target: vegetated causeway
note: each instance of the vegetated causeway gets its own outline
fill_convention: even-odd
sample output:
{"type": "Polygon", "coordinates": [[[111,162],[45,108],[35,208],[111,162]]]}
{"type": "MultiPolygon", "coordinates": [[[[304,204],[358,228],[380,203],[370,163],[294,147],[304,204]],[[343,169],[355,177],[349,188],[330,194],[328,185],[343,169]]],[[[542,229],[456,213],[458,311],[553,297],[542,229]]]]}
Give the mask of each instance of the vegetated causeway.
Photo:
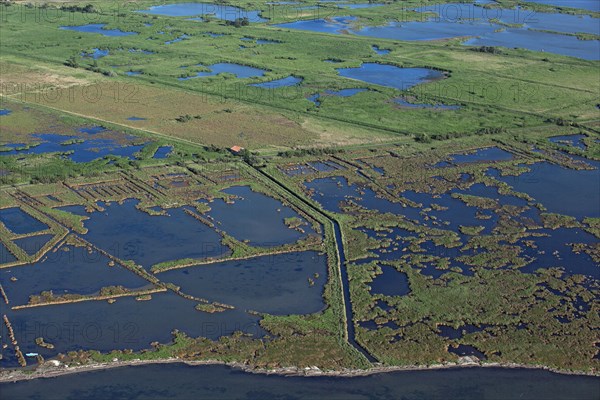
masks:
{"type": "Polygon", "coordinates": [[[194,2],[161,4],[148,0],[124,10],[105,0],[70,3],[9,1],[1,3],[0,192],[0,395],[9,398],[271,398],[499,398],[596,399],[600,394],[600,301],[600,199],[599,10],[587,1],[397,1],[194,2]]]}

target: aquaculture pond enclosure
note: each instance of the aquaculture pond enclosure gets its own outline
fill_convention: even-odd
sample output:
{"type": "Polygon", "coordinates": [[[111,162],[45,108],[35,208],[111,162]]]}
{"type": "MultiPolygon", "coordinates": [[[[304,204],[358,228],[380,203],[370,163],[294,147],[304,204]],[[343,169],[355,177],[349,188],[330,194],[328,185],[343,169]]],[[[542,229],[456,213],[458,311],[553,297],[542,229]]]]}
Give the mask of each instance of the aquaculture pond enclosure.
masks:
{"type": "Polygon", "coordinates": [[[219,257],[225,255],[230,251],[228,247],[221,244],[221,238],[215,230],[199,221],[187,213],[184,208],[178,208],[168,209],[167,215],[152,216],[135,208],[137,200],[131,199],[119,204],[113,203],[109,205],[104,204],[105,211],[92,213],[84,223],[89,232],[84,235],[85,239],[103,249],[114,249],[122,259],[130,259],[148,269],[154,264],[188,258],[201,258],[219,257]]]}
{"type": "Polygon", "coordinates": [[[44,230],[48,228],[48,226],[26,212],[22,208],[16,207],[0,209],[0,222],[9,230],[15,234],[28,234],[44,230]]]}
{"type": "Polygon", "coordinates": [[[293,243],[312,234],[316,234],[309,222],[288,206],[284,206],[280,201],[254,191],[249,186],[235,186],[222,191],[229,196],[231,200],[227,201],[219,199],[207,204],[210,208],[208,215],[216,221],[217,226],[238,239],[254,246],[269,247],[293,243]]]}
{"type": "Polygon", "coordinates": [[[323,299],[323,288],[327,278],[327,257],[314,252],[269,255],[237,261],[229,261],[174,270],[159,274],[161,280],[174,283],[185,293],[207,298],[211,300],[233,305],[239,308],[277,315],[300,314],[309,314],[321,311],[325,306],[323,299]]]}

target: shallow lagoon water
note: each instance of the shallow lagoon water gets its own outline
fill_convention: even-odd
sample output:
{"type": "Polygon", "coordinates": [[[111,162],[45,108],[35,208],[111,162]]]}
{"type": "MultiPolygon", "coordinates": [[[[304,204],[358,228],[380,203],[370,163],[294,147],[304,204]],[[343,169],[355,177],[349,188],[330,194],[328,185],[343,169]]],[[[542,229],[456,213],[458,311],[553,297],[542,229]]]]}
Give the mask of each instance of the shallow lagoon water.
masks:
{"type": "Polygon", "coordinates": [[[30,295],[39,294],[43,291],[52,290],[54,294],[76,294],[89,295],[97,293],[104,286],[121,285],[127,288],[140,288],[150,285],[147,281],[119,265],[109,266],[110,259],[95,251],[89,253],[85,247],[64,246],[55,252],[49,252],[39,261],[30,265],[14,267],[0,270],[0,281],[12,305],[23,305],[27,303],[30,295]],[[14,282],[9,279],[13,277],[18,278],[14,282]]]}
{"type": "MultiPolygon", "coordinates": [[[[523,211],[517,219],[525,217],[540,222],[538,210],[528,205],[527,201],[518,197],[499,194],[496,187],[488,187],[481,183],[474,184],[467,190],[454,189],[446,193],[435,196],[429,194],[406,191],[401,194],[404,198],[421,204],[421,208],[403,207],[399,204],[375,197],[371,189],[360,189],[365,193],[361,196],[356,185],[348,186],[344,179],[338,177],[317,179],[306,184],[307,188],[315,188],[314,199],[322,204],[325,209],[340,213],[339,202],[350,199],[365,207],[383,212],[392,212],[427,225],[434,225],[433,220],[426,221],[420,213],[421,209],[429,207],[434,203],[449,208],[445,210],[429,210],[426,215],[436,218],[435,226],[456,231],[464,246],[471,236],[459,232],[460,226],[483,226],[482,235],[490,235],[498,220],[498,215],[493,212],[469,206],[459,199],[452,197],[452,193],[461,193],[495,199],[502,205],[512,205],[518,207],[530,207],[523,211]],[[478,214],[487,214],[488,219],[477,218],[478,214]],[[358,200],[359,195],[363,200],[358,200]]],[[[532,273],[540,268],[563,267],[567,275],[580,274],[594,276],[597,272],[597,268],[591,257],[583,252],[577,254],[572,251],[571,243],[593,244],[596,240],[594,236],[580,229],[568,229],[562,228],[557,230],[541,229],[530,232],[549,235],[540,237],[528,236],[526,240],[532,240],[538,248],[527,247],[522,243],[516,244],[522,248],[522,255],[532,261],[520,270],[526,273],[532,273]]],[[[370,237],[390,240],[390,246],[385,248],[370,250],[378,256],[360,260],[356,262],[362,264],[375,260],[396,260],[409,253],[399,250],[406,247],[407,243],[401,238],[419,235],[402,229],[392,228],[390,232],[364,230],[370,237]]],[[[431,239],[419,244],[426,253],[450,259],[450,267],[458,267],[462,269],[462,274],[472,276],[473,272],[469,267],[456,261],[456,257],[464,255],[475,255],[474,250],[461,250],[462,246],[450,248],[435,245],[431,239]]],[[[597,199],[587,199],[576,195],[581,206],[572,206],[575,210],[580,207],[600,213],[597,199]]],[[[426,265],[421,273],[437,278],[448,271],[438,270],[432,265],[426,265]]],[[[560,196],[552,195],[554,203],[561,205],[560,196]]],[[[551,207],[546,198],[539,198],[540,203],[551,207]]],[[[600,197],[600,188],[592,188],[596,195],[600,197]]],[[[553,193],[553,184],[549,184],[549,192],[553,193]]],[[[572,192],[558,190],[566,196],[572,192]]],[[[584,178],[577,185],[583,185],[584,178]]],[[[544,173],[550,177],[553,173],[544,173]]],[[[523,187],[529,187],[527,181],[523,187]]],[[[589,171],[572,171],[585,173],[589,171]]]]}
{"type": "Polygon", "coordinates": [[[92,135],[103,132],[107,131],[107,129],[102,126],[90,126],[88,127],[83,127],[78,129],[79,132],[82,133],[86,133],[92,135]]]}
{"type": "Polygon", "coordinates": [[[266,71],[262,69],[247,66],[233,63],[217,63],[208,66],[207,68],[210,69],[210,72],[202,71],[198,72],[195,76],[187,77],[181,77],[177,79],[182,80],[187,80],[200,77],[214,76],[223,73],[227,73],[232,74],[241,79],[245,78],[265,76],[264,75],[266,71]]]}
{"type": "Polygon", "coordinates": [[[336,69],[341,76],[354,79],[373,84],[405,90],[419,84],[443,78],[444,74],[439,71],[426,68],[401,68],[396,66],[374,63],[363,63],[361,67],[353,68],[342,68],[336,69]]]}
{"type": "Polygon", "coordinates": [[[583,33],[598,34],[600,30],[597,19],[584,15],[576,15],[538,12],[517,7],[513,9],[490,9],[466,3],[447,3],[417,8],[416,11],[434,13],[438,16],[430,18],[427,22],[432,22],[445,24],[450,23],[469,26],[478,25],[488,25],[493,24],[496,30],[500,27],[495,21],[497,20],[507,24],[521,24],[525,28],[554,31],[568,33],[583,33]]]}
{"type": "Polygon", "coordinates": [[[487,326],[477,326],[470,324],[466,324],[458,327],[459,328],[454,328],[449,326],[443,325],[439,325],[438,328],[440,332],[440,336],[450,339],[459,339],[463,337],[463,333],[469,334],[470,333],[479,332],[485,329],[487,326]]]}
{"type": "Polygon", "coordinates": [[[336,163],[328,160],[323,161],[309,162],[305,164],[295,164],[284,167],[280,167],[280,170],[284,173],[289,176],[305,175],[314,174],[320,171],[323,172],[327,172],[344,169],[343,167],[336,163]]]}
{"type": "Polygon", "coordinates": [[[252,191],[248,186],[239,186],[226,189],[222,192],[239,197],[234,200],[234,204],[228,204],[219,198],[209,204],[211,210],[208,214],[217,221],[217,227],[241,241],[248,240],[250,245],[269,247],[292,243],[314,232],[311,226],[291,208],[283,205],[280,201],[260,193],[252,191]],[[292,217],[300,218],[305,224],[300,227],[307,233],[302,233],[285,225],[283,219],[292,217]]]}
{"type": "Polygon", "coordinates": [[[382,55],[386,55],[390,53],[390,50],[388,49],[382,49],[378,46],[377,45],[373,45],[372,48],[377,54],[382,55]]]}
{"type": "Polygon", "coordinates": [[[577,274],[587,275],[594,277],[598,277],[598,267],[591,257],[587,254],[583,252],[576,254],[569,244],[574,243],[583,243],[592,245],[598,242],[597,238],[589,233],[581,229],[569,228],[560,228],[555,230],[545,229],[540,231],[550,236],[528,238],[533,240],[538,248],[534,249],[523,245],[524,254],[537,260],[519,270],[528,273],[533,273],[539,268],[563,267],[567,276],[577,274]]]}
{"type": "Polygon", "coordinates": [[[327,261],[326,256],[313,251],[263,256],[244,260],[224,262],[168,271],[159,275],[160,280],[175,283],[184,293],[231,305],[243,310],[251,310],[279,315],[316,313],[325,307],[322,295],[324,285],[327,279],[327,261]],[[314,280],[314,286],[309,285],[309,278],[314,280]]]}
{"type": "Polygon", "coordinates": [[[434,40],[458,37],[477,37],[464,42],[464,45],[518,47],[536,51],[542,51],[593,60],[600,59],[600,40],[580,40],[576,37],[534,30],[550,30],[567,33],[585,33],[600,34],[600,27],[597,20],[588,16],[578,16],[554,13],[539,13],[521,9],[490,10],[470,4],[456,4],[455,3],[418,8],[417,11],[438,13],[437,17],[426,18],[422,21],[392,22],[384,26],[365,26],[358,30],[351,28],[355,17],[338,17],[278,24],[278,27],[337,34],[348,32],[356,35],[399,40],[434,40]],[[523,24],[523,27],[506,27],[495,22],[494,17],[508,24],[523,24]]]}
{"type": "Polygon", "coordinates": [[[481,360],[486,360],[487,358],[484,353],[483,353],[473,346],[460,344],[456,347],[449,346],[448,351],[457,355],[460,357],[467,356],[474,356],[481,360]]]}
{"type": "Polygon", "coordinates": [[[34,255],[44,247],[54,236],[54,234],[44,234],[40,235],[32,236],[13,240],[14,243],[29,255],[34,255]]]}
{"type": "Polygon", "coordinates": [[[15,256],[8,250],[4,244],[0,242],[0,264],[9,263],[11,263],[17,260],[15,256]]]}
{"type": "Polygon", "coordinates": [[[173,148],[172,146],[162,146],[158,148],[153,157],[155,159],[162,159],[167,158],[170,154],[172,152],[173,148]]]}
{"type": "MultiPolygon", "coordinates": [[[[3,152],[2,155],[36,154],[53,153],[70,153],[65,156],[73,162],[88,162],[108,156],[118,156],[132,159],[136,157],[133,155],[142,149],[145,145],[121,145],[111,138],[86,138],[74,136],[67,136],[49,133],[38,133],[31,136],[42,143],[28,149],[18,150],[23,144],[9,144],[3,145],[13,149],[7,152],[3,152]],[[63,144],[72,139],[83,139],[82,143],[77,141],[70,144],[63,144]]],[[[129,142],[137,138],[132,136],[125,137],[129,142]]]]}
{"type": "Polygon", "coordinates": [[[117,257],[126,260],[131,259],[148,269],[156,263],[186,258],[194,258],[217,257],[228,253],[229,249],[220,243],[221,237],[212,229],[184,212],[183,208],[167,209],[168,216],[152,216],[136,209],[137,200],[129,199],[120,204],[114,203],[106,207],[106,212],[95,212],[89,215],[90,219],[84,221],[84,226],[90,231],[83,237],[100,248],[110,252],[117,257]]]}
{"type": "Polygon", "coordinates": [[[336,176],[328,178],[318,178],[303,185],[309,190],[314,190],[312,197],[315,201],[319,202],[325,210],[341,213],[340,202],[350,200],[365,208],[378,211],[382,213],[388,212],[405,216],[410,219],[416,219],[421,220],[420,209],[411,207],[404,207],[399,203],[392,202],[385,198],[377,197],[377,194],[369,188],[359,186],[355,184],[349,186],[347,179],[343,177],[336,176]]]}
{"type": "Polygon", "coordinates": [[[586,145],[582,140],[588,136],[576,133],[576,135],[563,135],[550,137],[548,140],[553,143],[557,144],[561,146],[571,146],[579,148],[585,151],[586,145]]]}
{"type": "Polygon", "coordinates": [[[511,398],[519,398],[525,400],[563,400],[569,398],[581,400],[596,400],[599,393],[598,378],[572,375],[562,375],[535,369],[469,368],[423,371],[401,371],[358,377],[291,377],[272,375],[250,374],[224,366],[190,366],[183,364],[157,364],[95,371],[53,378],[0,384],[0,391],[5,397],[17,400],[32,398],[64,399],[75,398],[82,400],[103,398],[122,399],[144,398],[199,399],[229,400],[234,399],[283,399],[294,393],[295,399],[368,400],[412,399],[419,400],[446,400],[451,399],[478,400],[505,400],[511,398]]]}
{"type": "MultiPolygon", "coordinates": [[[[497,214],[490,214],[491,218],[484,220],[477,218],[478,208],[467,206],[462,200],[452,197],[452,193],[459,193],[473,195],[478,195],[475,193],[476,187],[468,191],[453,190],[435,197],[427,193],[418,193],[411,191],[402,192],[402,196],[412,201],[422,204],[423,208],[428,208],[433,204],[437,204],[449,208],[446,210],[431,210],[426,214],[430,216],[435,216],[439,220],[449,222],[449,225],[445,225],[444,229],[450,228],[461,235],[458,231],[460,226],[484,226],[483,233],[490,233],[498,219],[497,214]]],[[[476,184],[482,186],[484,184],[476,184]]]]}
{"type": "Polygon", "coordinates": [[[8,208],[0,209],[0,221],[12,232],[16,234],[27,234],[48,229],[48,226],[25,212],[20,207],[8,208]]]}
{"type": "Polygon", "coordinates": [[[491,169],[487,172],[492,176],[510,185],[517,191],[526,193],[545,206],[551,212],[574,216],[579,219],[586,217],[600,217],[600,182],[598,169],[590,170],[573,170],[544,162],[529,165],[530,171],[518,176],[500,176],[497,169],[491,169]]]}
{"type": "Polygon", "coordinates": [[[83,52],[82,51],[81,56],[90,58],[94,59],[98,59],[107,56],[111,52],[107,49],[102,50],[104,49],[93,48],[90,52],[83,52]]]}
{"type": "Polygon", "coordinates": [[[477,149],[476,151],[462,154],[453,154],[449,156],[448,161],[444,161],[437,164],[433,167],[447,166],[449,163],[456,164],[460,164],[480,162],[484,162],[505,161],[513,159],[513,154],[497,147],[487,147],[485,148],[477,149]]]}
{"type": "Polygon", "coordinates": [[[308,164],[312,167],[316,169],[318,171],[323,171],[328,172],[330,171],[344,169],[343,167],[336,163],[332,161],[319,161],[317,162],[309,162],[308,164]]]}
{"type": "Polygon", "coordinates": [[[159,15],[175,17],[187,17],[205,15],[222,20],[233,21],[239,18],[247,18],[251,22],[263,22],[267,20],[260,17],[260,11],[254,10],[247,10],[237,7],[229,5],[209,3],[176,3],[150,7],[148,10],[140,10],[139,12],[146,14],[159,15]]]}
{"type": "Polygon", "coordinates": [[[381,266],[383,273],[375,277],[369,285],[371,288],[371,294],[379,294],[387,296],[402,296],[410,293],[410,289],[408,277],[405,273],[401,272],[390,266],[381,266]]]}
{"type": "Polygon", "coordinates": [[[565,7],[574,8],[592,11],[600,12],[600,3],[596,0],[527,0],[527,2],[534,3],[549,5],[560,7],[565,7]]]}
{"type": "Polygon", "coordinates": [[[303,20],[292,22],[272,25],[277,27],[304,30],[325,33],[341,34],[343,30],[349,30],[351,22],[356,20],[356,17],[340,16],[342,17],[332,17],[327,19],[319,19],[303,20]]]}
{"type": "MultiPolygon", "coordinates": [[[[369,90],[365,88],[347,88],[349,89],[333,90],[325,90],[324,95],[328,96],[349,97],[354,95],[369,90]]],[[[320,100],[322,96],[320,93],[317,93],[306,98],[317,106],[322,105],[320,100]]]]}
{"type": "Polygon", "coordinates": [[[462,44],[476,46],[501,46],[509,48],[517,47],[535,51],[545,52],[574,57],[589,60],[600,60],[600,41],[596,40],[579,40],[576,36],[559,35],[543,32],[527,30],[518,30],[510,28],[491,37],[484,37],[467,40],[462,44]]]}
{"type": "Polygon", "coordinates": [[[95,33],[100,34],[104,36],[124,36],[137,35],[137,32],[126,32],[119,29],[102,29],[108,24],[87,24],[89,25],[73,26],[61,26],[60,29],[65,30],[69,30],[88,33],[95,33]]]}
{"type": "MultiPolygon", "coordinates": [[[[105,301],[90,301],[52,306],[30,308],[6,312],[14,328],[16,337],[23,353],[38,352],[46,358],[69,351],[81,349],[94,349],[105,352],[115,349],[128,349],[139,350],[149,348],[151,342],[169,343],[172,339],[171,331],[177,329],[193,337],[203,336],[213,340],[240,330],[262,338],[265,332],[258,326],[259,318],[238,310],[230,310],[220,313],[211,314],[195,310],[195,302],[183,298],[171,292],[153,294],[150,301],[138,301],[131,297],[120,297],[113,305],[105,301]],[[35,338],[41,336],[56,347],[52,350],[44,349],[35,344],[35,338]]],[[[0,362],[1,366],[16,365],[13,352],[4,352],[7,357],[0,362]]]]}

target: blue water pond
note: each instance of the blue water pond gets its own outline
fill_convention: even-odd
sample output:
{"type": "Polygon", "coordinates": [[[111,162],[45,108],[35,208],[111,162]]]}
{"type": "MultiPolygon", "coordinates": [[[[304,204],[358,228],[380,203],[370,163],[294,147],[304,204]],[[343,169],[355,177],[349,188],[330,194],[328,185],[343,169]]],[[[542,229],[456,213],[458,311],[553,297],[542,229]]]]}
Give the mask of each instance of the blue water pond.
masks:
{"type": "Polygon", "coordinates": [[[100,34],[104,36],[126,36],[137,35],[137,32],[126,32],[119,29],[103,29],[108,24],[87,24],[89,25],[73,26],[61,26],[60,29],[67,30],[89,33],[95,33],[100,34]]]}
{"type": "Polygon", "coordinates": [[[341,76],[383,86],[395,88],[401,90],[405,90],[422,83],[440,79],[444,77],[443,73],[436,70],[425,68],[403,68],[392,65],[373,63],[363,63],[360,67],[352,68],[342,68],[336,69],[341,76]]]}
{"type": "Polygon", "coordinates": [[[233,21],[239,18],[247,18],[251,22],[263,22],[267,20],[260,17],[260,11],[254,10],[245,10],[241,8],[225,4],[205,3],[176,3],[150,7],[148,10],[140,10],[141,13],[148,14],[168,16],[175,17],[208,16],[222,20],[233,21]]]}
{"type": "Polygon", "coordinates": [[[82,51],[81,56],[89,58],[98,59],[104,57],[108,55],[110,51],[107,49],[103,49],[93,48],[92,51],[88,52],[83,52],[82,51]]]}
{"type": "Polygon", "coordinates": [[[281,87],[289,87],[299,85],[304,79],[292,76],[289,76],[284,78],[276,80],[261,83],[253,84],[249,85],[255,87],[273,89],[281,87]]]}
{"type": "Polygon", "coordinates": [[[315,105],[320,106],[321,104],[321,97],[324,96],[350,97],[358,93],[363,92],[367,90],[366,88],[347,88],[349,89],[333,90],[325,90],[323,94],[318,93],[307,97],[308,100],[313,102],[315,105]]]}
{"type": "MultiPolygon", "coordinates": [[[[67,136],[49,133],[32,134],[33,138],[40,143],[27,149],[22,148],[24,144],[5,144],[4,146],[13,149],[2,153],[2,155],[36,154],[55,153],[62,153],[70,160],[76,162],[88,162],[108,156],[117,156],[134,159],[136,153],[142,149],[145,145],[119,144],[115,139],[109,138],[93,138],[93,137],[82,139],[76,136],[67,136]]],[[[127,141],[131,142],[136,137],[126,137],[127,141]]]]}
{"type": "Polygon", "coordinates": [[[18,207],[8,208],[0,209],[0,221],[4,224],[7,229],[16,234],[27,234],[48,229],[48,226],[30,215],[18,207]]]}

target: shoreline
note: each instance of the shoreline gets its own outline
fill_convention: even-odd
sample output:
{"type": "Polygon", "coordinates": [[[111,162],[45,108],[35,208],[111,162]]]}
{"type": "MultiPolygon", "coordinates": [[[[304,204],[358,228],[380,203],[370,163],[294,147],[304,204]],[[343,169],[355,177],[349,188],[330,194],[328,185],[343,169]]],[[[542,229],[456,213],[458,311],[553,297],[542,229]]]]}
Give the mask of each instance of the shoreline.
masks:
{"type": "Polygon", "coordinates": [[[52,360],[30,372],[26,370],[0,370],[0,384],[13,383],[38,379],[53,378],[68,375],[125,367],[156,364],[184,364],[188,366],[201,366],[220,365],[252,374],[303,377],[338,377],[343,378],[362,377],[391,372],[427,371],[468,368],[490,368],[543,370],[557,374],[594,377],[600,378],[600,371],[595,372],[575,371],[562,370],[542,365],[529,365],[513,363],[477,362],[470,359],[462,362],[427,365],[387,366],[374,366],[365,370],[357,369],[323,370],[316,367],[301,368],[297,367],[284,367],[272,369],[256,368],[237,362],[225,362],[217,360],[184,360],[177,358],[168,358],[166,359],[119,361],[104,363],[99,363],[68,367],[63,364],[59,366],[52,365],[52,360]]]}

